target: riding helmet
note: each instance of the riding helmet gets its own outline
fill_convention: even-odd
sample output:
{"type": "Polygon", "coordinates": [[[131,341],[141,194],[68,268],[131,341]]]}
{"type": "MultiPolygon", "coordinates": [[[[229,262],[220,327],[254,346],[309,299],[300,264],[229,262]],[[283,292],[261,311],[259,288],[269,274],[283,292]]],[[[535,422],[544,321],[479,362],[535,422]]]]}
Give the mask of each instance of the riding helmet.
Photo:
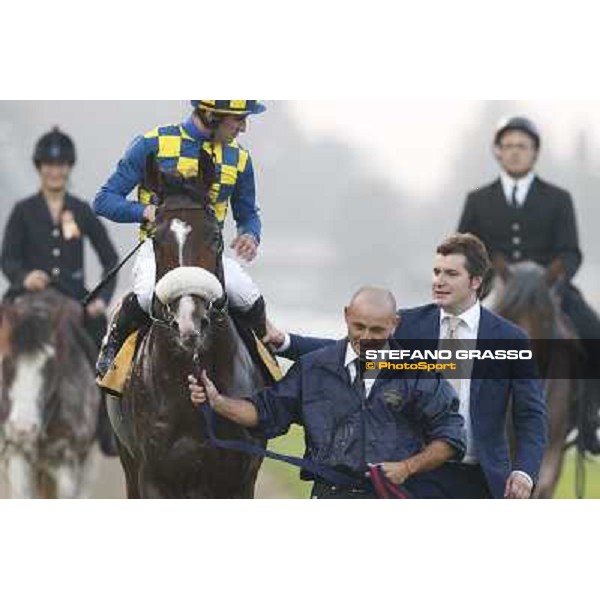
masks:
{"type": "Polygon", "coordinates": [[[497,146],[500,144],[502,137],[509,131],[517,130],[527,134],[533,139],[537,149],[539,149],[541,145],[541,136],[537,127],[530,119],[523,117],[510,117],[502,120],[496,131],[494,144],[497,146]]]}
{"type": "Polygon", "coordinates": [[[191,103],[194,108],[200,108],[218,114],[226,114],[241,115],[245,116],[262,113],[266,111],[266,106],[257,100],[191,100],[191,103]]]}
{"type": "Polygon", "coordinates": [[[34,163],[37,168],[43,163],[66,163],[72,166],[75,164],[76,158],[75,146],[71,138],[60,130],[58,127],[54,127],[51,131],[43,135],[36,144],[33,159],[34,163]]]}

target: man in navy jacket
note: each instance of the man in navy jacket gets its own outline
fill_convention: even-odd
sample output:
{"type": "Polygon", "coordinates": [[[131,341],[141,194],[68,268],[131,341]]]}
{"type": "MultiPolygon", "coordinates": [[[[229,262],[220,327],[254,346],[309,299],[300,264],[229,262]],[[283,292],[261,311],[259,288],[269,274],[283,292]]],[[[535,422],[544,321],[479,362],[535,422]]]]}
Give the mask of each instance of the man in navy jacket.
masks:
{"type": "MultiPolygon", "coordinates": [[[[489,378],[479,369],[477,379],[453,380],[460,399],[460,411],[465,420],[467,432],[467,450],[463,461],[447,464],[435,473],[449,498],[504,498],[525,499],[531,496],[539,471],[547,442],[547,414],[542,389],[534,371],[523,363],[509,362],[499,365],[501,372],[495,371],[495,378],[489,378]],[[511,408],[515,437],[515,454],[511,456],[506,426],[511,408]]],[[[508,344],[527,345],[527,336],[522,330],[481,306],[479,300],[490,264],[486,249],[479,239],[469,234],[460,234],[447,239],[437,250],[433,271],[433,304],[399,312],[400,322],[394,336],[398,341],[443,339],[506,340],[508,344]]],[[[333,342],[329,340],[286,335],[272,328],[269,341],[280,348],[280,354],[294,360],[333,342]]]]}
{"type": "MultiPolygon", "coordinates": [[[[375,497],[374,489],[365,475],[370,465],[378,464],[391,483],[405,486],[405,490],[414,497],[440,497],[438,486],[428,480],[428,473],[452,458],[461,459],[464,452],[464,423],[458,412],[458,398],[451,385],[440,377],[429,375],[370,379],[362,376],[361,343],[370,339],[375,347],[384,347],[397,326],[396,302],[389,292],[376,288],[364,288],[357,293],[345,311],[348,338],[301,358],[279,383],[249,399],[231,398],[221,394],[204,373],[200,383],[191,377],[192,401],[198,404],[208,401],[218,414],[246,427],[259,429],[268,439],[283,435],[294,422],[305,429],[306,459],[352,476],[356,483],[352,487],[332,485],[330,481],[316,480],[312,498],[327,499],[363,499],[375,497]]],[[[310,474],[303,472],[303,479],[313,479],[310,474]]]]}

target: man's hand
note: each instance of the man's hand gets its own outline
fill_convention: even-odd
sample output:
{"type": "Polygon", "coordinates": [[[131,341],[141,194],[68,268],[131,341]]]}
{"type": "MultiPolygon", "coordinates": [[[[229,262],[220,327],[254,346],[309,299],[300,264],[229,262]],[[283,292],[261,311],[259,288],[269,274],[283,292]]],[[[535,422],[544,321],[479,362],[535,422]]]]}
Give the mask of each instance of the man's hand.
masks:
{"type": "Polygon", "coordinates": [[[35,292],[42,291],[47,288],[50,281],[48,274],[43,271],[39,270],[34,270],[27,275],[24,280],[24,286],[28,291],[35,292]]]}
{"type": "Polygon", "coordinates": [[[507,481],[505,491],[505,499],[530,499],[533,489],[532,481],[520,472],[513,472],[507,481]]]}
{"type": "Polygon", "coordinates": [[[201,383],[193,376],[188,377],[191,401],[195,406],[200,406],[207,402],[220,415],[244,427],[253,428],[257,426],[259,422],[258,412],[254,405],[245,399],[230,398],[219,393],[216,387],[208,377],[205,370],[201,375],[201,383]]]}
{"type": "Polygon", "coordinates": [[[267,318],[266,325],[266,334],[261,341],[266,344],[270,344],[277,351],[284,343],[286,338],[285,333],[276,328],[267,318]]]}
{"type": "Polygon", "coordinates": [[[220,395],[218,391],[213,383],[206,374],[206,371],[202,371],[201,376],[201,383],[199,383],[195,377],[190,375],[188,378],[191,396],[190,396],[192,403],[198,406],[207,402],[214,408],[219,403],[220,395]]]}
{"type": "Polygon", "coordinates": [[[230,248],[236,252],[237,256],[249,262],[251,262],[256,257],[258,249],[258,243],[252,235],[248,234],[243,234],[236,237],[231,243],[230,248]]]}
{"type": "Polygon", "coordinates": [[[94,318],[98,317],[106,313],[107,307],[105,301],[99,298],[98,298],[87,304],[86,311],[89,317],[94,318]]]}
{"type": "Polygon", "coordinates": [[[410,469],[406,461],[401,461],[403,462],[382,463],[381,466],[383,473],[394,485],[402,485],[412,474],[410,469]]]}
{"type": "Polygon", "coordinates": [[[144,220],[149,223],[154,223],[156,219],[156,206],[151,204],[150,204],[145,207],[143,215],[144,220]]]}

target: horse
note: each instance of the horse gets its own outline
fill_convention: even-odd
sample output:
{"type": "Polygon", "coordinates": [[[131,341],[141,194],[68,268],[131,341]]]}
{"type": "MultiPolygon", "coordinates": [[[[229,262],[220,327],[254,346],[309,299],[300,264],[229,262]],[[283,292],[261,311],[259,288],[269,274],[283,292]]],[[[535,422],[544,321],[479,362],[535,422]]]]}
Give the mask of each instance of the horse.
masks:
{"type": "Polygon", "coordinates": [[[0,355],[2,359],[0,407],[0,457],[5,465],[10,496],[14,498],[58,497],[62,499],[87,497],[94,477],[97,455],[93,447],[100,403],[100,393],[96,385],[94,372],[95,348],[83,328],[82,307],[55,289],[49,288],[43,292],[28,293],[0,307],[0,355]]]}
{"type": "Polygon", "coordinates": [[[530,338],[539,375],[543,381],[549,420],[549,440],[541,468],[534,496],[541,499],[552,498],[561,473],[569,435],[578,425],[578,401],[581,390],[578,378],[581,374],[582,352],[576,333],[560,309],[560,299],[544,268],[534,262],[528,261],[507,266],[500,274],[500,281],[493,310],[499,315],[513,322],[527,332],[530,338]]]}
{"type": "MultiPolygon", "coordinates": [[[[212,159],[202,150],[197,177],[185,178],[178,174],[160,171],[153,157],[149,158],[146,168],[146,182],[159,201],[154,237],[156,268],[156,286],[150,326],[138,344],[130,374],[120,399],[108,398],[109,412],[118,440],[119,452],[125,476],[128,498],[253,498],[256,479],[262,460],[236,452],[219,450],[209,444],[205,420],[189,400],[188,375],[206,370],[224,393],[247,398],[265,387],[267,378],[251,356],[227,309],[222,263],[223,236],[208,192],[215,178],[212,159]]],[[[242,440],[265,446],[265,440],[260,436],[223,419],[217,419],[217,434],[220,438],[242,440]]]]}

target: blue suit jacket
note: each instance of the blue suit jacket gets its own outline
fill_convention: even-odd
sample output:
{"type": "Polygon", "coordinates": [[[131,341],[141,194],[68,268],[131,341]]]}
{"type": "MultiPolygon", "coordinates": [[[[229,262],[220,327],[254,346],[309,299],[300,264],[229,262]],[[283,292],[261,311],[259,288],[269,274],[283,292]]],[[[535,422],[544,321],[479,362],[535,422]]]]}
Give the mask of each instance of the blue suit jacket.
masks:
{"type": "MultiPolygon", "coordinates": [[[[547,417],[545,401],[541,385],[534,372],[519,372],[520,364],[506,362],[502,378],[488,379],[471,379],[470,407],[472,432],[480,462],[492,494],[496,498],[503,498],[506,481],[512,471],[522,471],[537,479],[547,442],[547,417]],[[515,453],[512,461],[506,428],[507,420],[511,408],[515,434],[515,453]]],[[[440,330],[440,309],[433,304],[399,312],[402,321],[394,336],[400,341],[439,339],[440,330]]],[[[511,323],[482,307],[478,339],[527,340],[527,334],[511,323]]],[[[308,338],[292,335],[290,348],[283,356],[294,359],[323,347],[333,341],[315,338],[308,338]]]]}

